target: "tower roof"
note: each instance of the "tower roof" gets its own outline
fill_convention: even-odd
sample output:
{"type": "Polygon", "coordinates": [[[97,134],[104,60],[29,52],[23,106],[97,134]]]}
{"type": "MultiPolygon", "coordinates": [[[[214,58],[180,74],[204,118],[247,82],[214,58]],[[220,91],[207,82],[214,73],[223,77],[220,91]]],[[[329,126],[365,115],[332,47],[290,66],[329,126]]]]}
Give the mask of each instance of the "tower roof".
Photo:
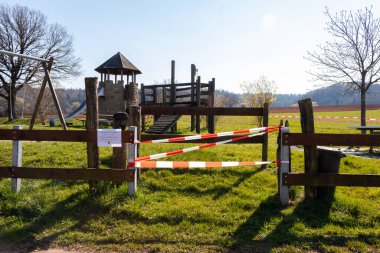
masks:
{"type": "Polygon", "coordinates": [[[141,74],[141,71],[134,66],[126,57],[119,52],[118,52],[94,70],[99,73],[119,75],[121,74],[121,71],[123,71],[123,74],[131,75],[132,74],[141,74]]]}

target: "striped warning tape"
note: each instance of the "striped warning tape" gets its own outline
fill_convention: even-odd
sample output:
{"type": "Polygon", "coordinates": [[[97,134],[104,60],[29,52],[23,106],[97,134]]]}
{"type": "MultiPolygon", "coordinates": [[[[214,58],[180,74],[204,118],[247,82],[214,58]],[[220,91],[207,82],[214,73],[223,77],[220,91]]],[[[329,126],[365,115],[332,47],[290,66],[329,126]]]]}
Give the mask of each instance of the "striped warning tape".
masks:
{"type": "Polygon", "coordinates": [[[212,134],[204,134],[188,136],[171,138],[152,140],[148,140],[140,142],[142,143],[163,143],[178,142],[190,140],[205,139],[218,137],[235,135],[253,133],[262,132],[270,130],[274,130],[279,129],[279,126],[268,126],[270,127],[266,127],[247,129],[238,131],[234,131],[224,132],[212,134]]]}
{"type": "MultiPolygon", "coordinates": [[[[360,117],[356,116],[315,116],[316,119],[360,119],[360,117]]],[[[297,115],[272,115],[268,117],[279,118],[298,118],[301,116],[297,115]]],[[[380,121],[380,119],[372,118],[366,118],[366,121],[380,121]]]]}
{"type": "Polygon", "coordinates": [[[210,143],[199,146],[192,147],[168,152],[156,154],[142,157],[135,158],[135,162],[141,161],[152,160],[161,158],[174,155],[185,153],[198,150],[223,144],[234,142],[245,139],[251,138],[255,136],[259,136],[262,135],[276,131],[276,129],[268,129],[267,131],[255,134],[237,137],[231,139],[218,142],[210,143]]]}
{"type": "Polygon", "coordinates": [[[274,161],[269,161],[247,162],[232,161],[218,162],[195,161],[194,161],[140,161],[142,162],[137,162],[135,163],[135,167],[142,168],[167,168],[171,169],[180,168],[216,168],[225,167],[246,166],[264,165],[276,163],[278,162],[274,161]]]}

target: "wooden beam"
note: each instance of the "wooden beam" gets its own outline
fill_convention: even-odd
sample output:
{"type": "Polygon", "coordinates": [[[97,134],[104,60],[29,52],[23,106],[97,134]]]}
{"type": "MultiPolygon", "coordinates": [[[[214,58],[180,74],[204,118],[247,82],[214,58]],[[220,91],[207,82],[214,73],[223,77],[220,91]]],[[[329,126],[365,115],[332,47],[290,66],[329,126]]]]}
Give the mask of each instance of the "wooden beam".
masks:
{"type": "Polygon", "coordinates": [[[263,116],[263,108],[233,108],[217,107],[211,108],[203,107],[199,108],[195,107],[179,107],[163,106],[158,107],[142,107],[142,115],[163,115],[161,114],[169,115],[195,115],[199,113],[201,115],[219,115],[240,116],[263,116]]]}
{"type": "Polygon", "coordinates": [[[170,94],[170,100],[171,104],[174,104],[176,101],[176,94],[175,77],[175,62],[173,59],[171,62],[171,77],[170,94]]]}
{"type": "MultiPolygon", "coordinates": [[[[91,131],[97,131],[99,125],[99,121],[98,96],[98,81],[96,77],[94,78],[87,77],[89,78],[85,78],[85,82],[86,102],[87,103],[86,108],[86,130],[91,131]]],[[[97,143],[91,142],[87,142],[87,167],[92,168],[99,169],[100,164],[99,159],[99,149],[97,143]]],[[[94,181],[90,179],[89,184],[90,191],[95,189],[98,184],[94,181]]]]}
{"type": "MultiPolygon", "coordinates": [[[[35,141],[49,141],[72,142],[97,142],[97,131],[95,130],[90,131],[76,130],[24,130],[2,129],[0,131],[0,140],[12,140],[35,141]]],[[[122,143],[131,143],[133,136],[131,132],[127,131],[122,131],[122,143]]]]}
{"type": "MultiPolygon", "coordinates": [[[[200,76],[197,77],[196,86],[196,108],[200,109],[201,107],[201,94],[200,96],[201,88],[200,86],[201,78],[200,76]]],[[[196,115],[196,133],[200,134],[200,123],[201,117],[200,119],[200,115],[199,111],[196,115]]]]}
{"type": "MultiPolygon", "coordinates": [[[[314,125],[314,120],[312,102],[310,98],[302,100],[298,101],[300,112],[300,117],[301,123],[302,133],[309,134],[315,134],[314,125]]],[[[304,146],[304,154],[305,174],[314,174],[318,173],[318,154],[316,145],[311,145],[307,146],[304,146]]],[[[317,197],[317,188],[309,186],[305,186],[304,192],[305,198],[313,198],[317,197]]]]}
{"type": "Polygon", "coordinates": [[[351,186],[374,187],[380,187],[380,175],[375,175],[341,174],[298,174],[290,173],[288,174],[284,174],[283,180],[283,184],[290,186],[293,185],[321,186],[351,186]]]}
{"type": "MultiPolygon", "coordinates": [[[[267,161],[268,159],[268,134],[265,134],[263,139],[262,148],[262,161],[267,161]]],[[[263,112],[263,127],[268,127],[269,121],[269,105],[268,103],[264,103],[263,112]]],[[[264,165],[263,167],[265,167],[264,165]]]]}
{"type": "Polygon", "coordinates": [[[121,182],[125,181],[129,182],[133,180],[134,171],[130,170],[112,169],[80,168],[43,168],[21,167],[13,167],[0,167],[0,177],[5,178],[15,178],[38,179],[48,179],[71,180],[83,180],[106,181],[117,181],[121,182]]]}
{"type": "Polygon", "coordinates": [[[373,146],[380,145],[380,135],[373,135],[351,134],[315,134],[293,133],[288,133],[283,140],[284,144],[292,146],[297,145],[313,145],[336,146],[373,146]]]}
{"type": "MultiPolygon", "coordinates": [[[[34,110],[29,127],[30,130],[32,130],[34,126],[35,122],[38,112],[43,96],[44,92],[47,82],[47,76],[45,75],[42,83],[38,97],[35,105],[34,110]]],[[[52,67],[53,62],[53,58],[50,58],[50,59],[47,66],[48,71],[50,71],[52,67]]]]}
{"type": "MultiPolygon", "coordinates": [[[[61,123],[65,131],[66,129],[67,131],[67,126],[65,121],[63,115],[58,99],[56,93],[52,84],[52,81],[50,75],[50,71],[47,65],[46,66],[46,62],[42,62],[42,66],[43,66],[45,73],[46,78],[47,76],[47,80],[55,106],[57,110],[58,115],[61,123]]],[[[52,59],[51,61],[53,61],[52,59]]]]}

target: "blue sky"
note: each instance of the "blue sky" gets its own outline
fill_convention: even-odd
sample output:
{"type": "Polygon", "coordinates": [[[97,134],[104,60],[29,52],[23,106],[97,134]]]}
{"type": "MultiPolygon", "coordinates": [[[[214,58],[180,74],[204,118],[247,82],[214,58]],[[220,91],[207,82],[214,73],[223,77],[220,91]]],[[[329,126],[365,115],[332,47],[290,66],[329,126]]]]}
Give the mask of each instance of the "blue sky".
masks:
{"type": "Polygon", "coordinates": [[[10,5],[18,4],[39,10],[47,16],[49,22],[64,25],[74,38],[75,53],[82,59],[82,76],[65,83],[65,87],[84,88],[84,77],[99,76],[93,69],[119,51],[125,55],[144,74],[137,76],[138,83],[153,84],[170,78],[170,60],[176,60],[176,78],[178,82],[188,82],[190,78],[190,64],[195,63],[204,82],[216,77],[216,88],[240,93],[240,84],[245,81],[255,80],[262,74],[275,81],[280,93],[301,93],[313,89],[316,84],[306,72],[312,66],[303,58],[307,52],[316,49],[316,45],[330,39],[324,29],[326,20],[323,12],[326,5],[333,12],[343,10],[357,10],[372,5],[375,16],[380,17],[380,5],[373,1],[362,0],[328,1],[297,0],[292,1],[218,0],[120,0],[114,1],[80,0],[2,0],[10,5]]]}

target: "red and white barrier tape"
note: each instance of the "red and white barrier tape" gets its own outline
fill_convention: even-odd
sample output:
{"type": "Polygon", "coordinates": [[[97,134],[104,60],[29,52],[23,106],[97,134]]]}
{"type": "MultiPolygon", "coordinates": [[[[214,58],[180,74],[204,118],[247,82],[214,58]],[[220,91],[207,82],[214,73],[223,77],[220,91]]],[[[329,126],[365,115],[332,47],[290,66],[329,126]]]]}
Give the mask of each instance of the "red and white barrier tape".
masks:
{"type": "MultiPolygon", "coordinates": [[[[356,116],[315,116],[316,119],[360,119],[360,117],[356,116]]],[[[279,118],[298,118],[301,116],[297,115],[272,115],[268,117],[279,118]]],[[[373,118],[366,118],[366,121],[379,121],[379,119],[373,118]]]]}
{"type": "Polygon", "coordinates": [[[272,126],[268,127],[264,127],[258,128],[248,129],[237,131],[232,131],[219,133],[211,134],[204,134],[181,137],[169,138],[164,139],[150,140],[143,141],[140,143],[163,143],[178,142],[190,140],[205,139],[219,137],[225,136],[229,136],[243,134],[262,132],[275,129],[279,129],[279,126],[272,126]]]}
{"type": "Polygon", "coordinates": [[[244,166],[248,166],[263,165],[277,163],[277,161],[272,162],[270,161],[247,162],[232,161],[218,162],[195,161],[140,161],[142,162],[137,162],[135,163],[135,167],[142,168],[167,168],[171,169],[180,168],[214,168],[227,167],[244,166]]]}
{"type": "Polygon", "coordinates": [[[192,147],[173,151],[169,152],[156,154],[142,157],[135,158],[135,162],[142,161],[157,159],[165,157],[189,152],[198,150],[223,144],[237,141],[254,137],[254,136],[258,136],[273,132],[277,130],[278,129],[268,129],[267,131],[256,134],[238,137],[231,139],[218,142],[210,143],[199,146],[192,147]]]}

